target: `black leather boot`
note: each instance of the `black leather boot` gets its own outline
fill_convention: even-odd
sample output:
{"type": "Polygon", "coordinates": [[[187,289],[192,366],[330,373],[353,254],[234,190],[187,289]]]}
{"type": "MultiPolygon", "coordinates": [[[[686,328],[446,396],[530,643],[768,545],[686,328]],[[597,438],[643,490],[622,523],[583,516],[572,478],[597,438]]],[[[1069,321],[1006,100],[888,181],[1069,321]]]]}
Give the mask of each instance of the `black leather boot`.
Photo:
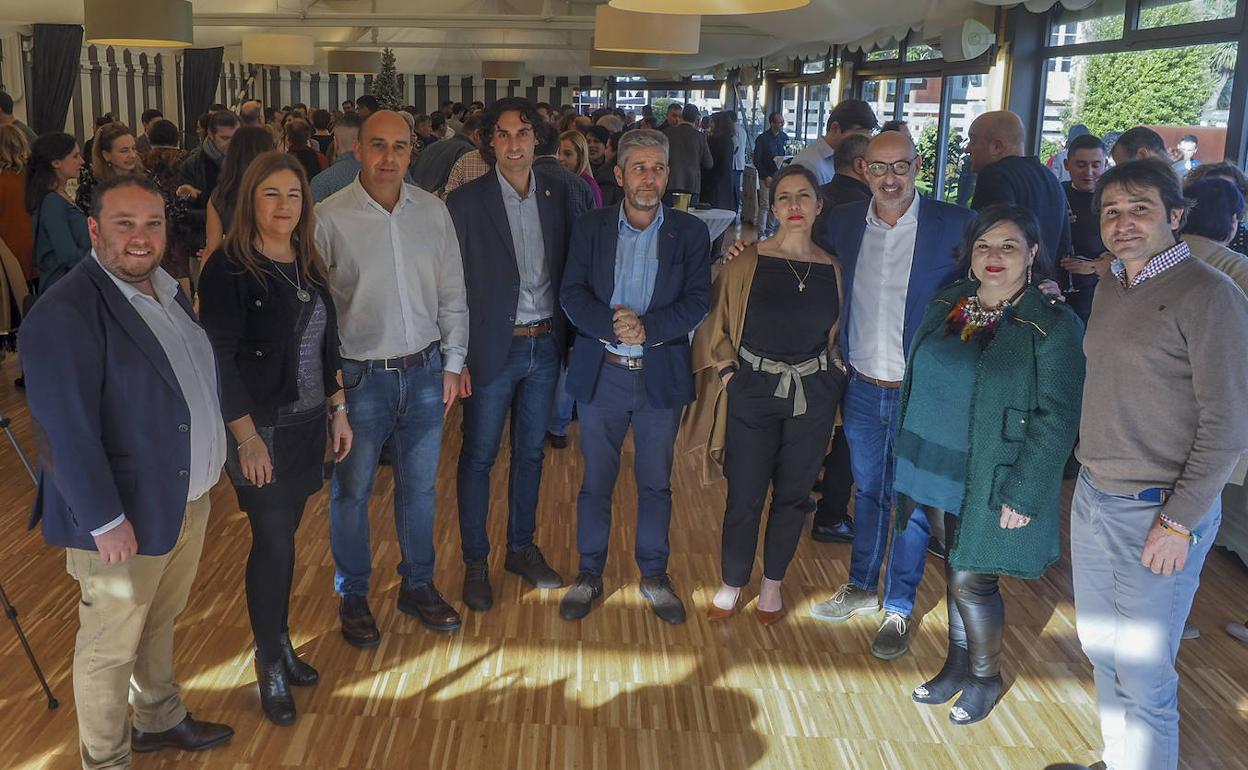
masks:
{"type": "Polygon", "coordinates": [[[284,633],[280,636],[281,652],[281,661],[284,667],[288,683],[293,686],[309,686],[317,684],[319,680],[319,672],[314,668],[299,658],[294,649],[288,634],[284,633]]]}
{"type": "Polygon", "coordinates": [[[293,724],[296,717],[295,703],[290,691],[282,659],[269,663],[264,663],[257,657],[255,661],[255,668],[262,709],[269,720],[278,725],[284,726],[293,724]]]}

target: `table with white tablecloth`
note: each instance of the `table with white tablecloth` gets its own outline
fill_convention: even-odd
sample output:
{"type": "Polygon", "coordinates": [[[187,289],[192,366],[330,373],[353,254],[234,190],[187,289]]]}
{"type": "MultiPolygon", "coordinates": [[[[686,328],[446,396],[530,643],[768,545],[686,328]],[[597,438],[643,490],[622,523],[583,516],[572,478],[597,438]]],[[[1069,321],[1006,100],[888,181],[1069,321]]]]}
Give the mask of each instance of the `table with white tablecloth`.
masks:
{"type": "Polygon", "coordinates": [[[701,220],[708,228],[710,239],[713,243],[736,219],[736,212],[724,209],[701,209],[691,208],[688,212],[701,220]]]}

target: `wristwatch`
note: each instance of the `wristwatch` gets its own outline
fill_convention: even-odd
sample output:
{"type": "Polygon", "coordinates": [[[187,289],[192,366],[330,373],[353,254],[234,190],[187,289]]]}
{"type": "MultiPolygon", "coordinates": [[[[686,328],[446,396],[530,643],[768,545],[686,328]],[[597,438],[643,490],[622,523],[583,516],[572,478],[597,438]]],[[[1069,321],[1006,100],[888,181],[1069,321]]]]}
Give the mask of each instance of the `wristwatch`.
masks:
{"type": "Polygon", "coordinates": [[[342,413],[346,414],[350,412],[346,402],[332,405],[328,408],[328,413],[330,417],[336,416],[338,413],[342,413]]]}

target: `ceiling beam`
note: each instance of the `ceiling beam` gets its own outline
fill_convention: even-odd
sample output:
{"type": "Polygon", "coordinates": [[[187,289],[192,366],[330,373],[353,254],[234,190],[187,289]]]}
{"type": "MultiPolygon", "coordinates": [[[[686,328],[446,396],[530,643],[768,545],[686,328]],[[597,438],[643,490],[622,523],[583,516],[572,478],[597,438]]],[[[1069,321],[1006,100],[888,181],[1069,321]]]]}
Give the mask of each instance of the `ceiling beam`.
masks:
{"type": "Polygon", "coordinates": [[[322,49],[358,48],[429,49],[456,50],[468,49],[487,50],[531,50],[536,51],[565,50],[569,48],[568,44],[555,42],[545,43],[501,43],[474,41],[470,42],[375,42],[361,40],[359,41],[327,42],[316,42],[315,47],[322,49]]]}
{"type": "MultiPolygon", "coordinates": [[[[594,31],[594,16],[554,16],[511,14],[479,14],[304,13],[292,12],[288,13],[196,13],[193,17],[195,26],[264,27],[352,27],[372,26],[398,28],[452,29],[472,30],[495,29],[550,31],[594,31]]],[[[701,30],[707,34],[770,37],[754,29],[736,24],[704,24],[701,30]]]]}

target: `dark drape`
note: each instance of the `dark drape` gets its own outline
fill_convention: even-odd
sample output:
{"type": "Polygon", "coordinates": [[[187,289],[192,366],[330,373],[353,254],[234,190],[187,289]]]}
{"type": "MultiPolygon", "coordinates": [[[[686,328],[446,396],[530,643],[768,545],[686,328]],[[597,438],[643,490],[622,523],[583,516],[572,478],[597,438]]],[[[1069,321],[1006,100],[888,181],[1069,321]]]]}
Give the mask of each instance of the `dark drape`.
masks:
{"type": "Polygon", "coordinates": [[[223,66],[224,47],[203,49],[187,49],[183,51],[182,80],[182,93],[184,108],[182,128],[192,146],[197,142],[195,131],[196,122],[199,116],[206,112],[213,101],[220,82],[223,66]]]}
{"type": "Polygon", "coordinates": [[[29,101],[28,114],[31,128],[38,134],[55,131],[64,131],[71,99],[78,81],[82,47],[83,29],[80,25],[36,24],[33,27],[32,90],[29,101]]]}

